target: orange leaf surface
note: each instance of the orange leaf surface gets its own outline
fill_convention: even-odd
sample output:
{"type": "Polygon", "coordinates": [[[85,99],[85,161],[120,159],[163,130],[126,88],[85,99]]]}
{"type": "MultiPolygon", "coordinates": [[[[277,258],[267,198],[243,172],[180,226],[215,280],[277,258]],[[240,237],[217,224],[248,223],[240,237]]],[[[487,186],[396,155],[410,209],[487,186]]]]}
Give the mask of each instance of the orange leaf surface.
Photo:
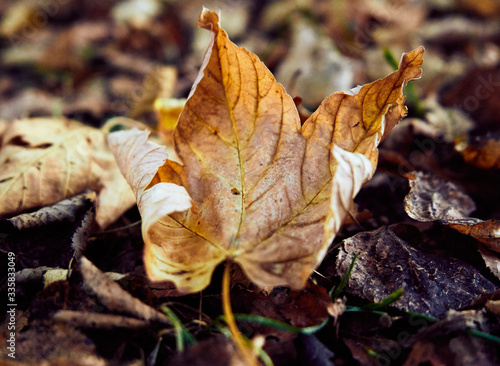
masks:
{"type": "Polygon", "coordinates": [[[124,174],[136,193],[143,221],[142,227],[145,244],[144,260],[147,272],[152,280],[172,280],[182,293],[199,291],[209,284],[212,272],[218,264],[227,259],[238,262],[251,281],[260,286],[288,286],[300,289],[323,258],[360,188],[372,175],[377,163],[377,145],[406,113],[402,91],[407,81],[420,77],[423,47],[402,56],[399,70],[386,78],[356,89],[349,93],[335,93],[324,101],[318,109],[302,126],[293,100],[260,60],[250,52],[233,44],[219,24],[217,14],[204,9],[197,24],[211,31],[211,39],[200,73],[181,114],[173,136],[182,165],[170,161],[158,145],[146,141],[147,133],[135,130],[115,132],[109,135],[110,145],[124,174]]]}
{"type": "Polygon", "coordinates": [[[467,163],[478,167],[482,169],[500,169],[500,141],[495,139],[481,138],[469,145],[464,139],[457,139],[456,144],[456,148],[467,163]]]}

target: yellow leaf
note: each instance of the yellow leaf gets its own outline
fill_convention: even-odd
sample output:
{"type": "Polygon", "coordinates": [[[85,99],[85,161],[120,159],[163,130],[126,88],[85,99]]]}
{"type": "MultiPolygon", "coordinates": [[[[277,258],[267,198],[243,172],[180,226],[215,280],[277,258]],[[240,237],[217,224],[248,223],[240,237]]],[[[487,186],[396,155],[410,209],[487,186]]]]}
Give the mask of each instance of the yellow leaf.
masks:
{"type": "Polygon", "coordinates": [[[181,292],[197,292],[209,284],[212,273],[217,265],[227,259],[238,262],[252,282],[260,286],[288,286],[300,289],[323,258],[360,188],[372,175],[376,165],[378,144],[406,113],[402,91],[406,82],[420,76],[423,47],[403,56],[399,70],[386,78],[364,86],[349,93],[336,93],[325,100],[314,114],[302,126],[293,100],[254,54],[233,44],[219,25],[216,13],[204,9],[197,24],[211,31],[210,44],[200,72],[180,117],[174,133],[176,150],[183,165],[170,161],[159,146],[146,141],[147,133],[134,130],[114,133],[109,136],[110,145],[124,174],[136,193],[143,221],[142,227],[145,244],[144,260],[147,272],[153,281],[172,280],[181,292]]]}
{"type": "Polygon", "coordinates": [[[154,103],[154,110],[156,111],[158,120],[157,128],[159,134],[166,145],[173,145],[173,138],[172,134],[177,124],[178,118],[183,109],[187,99],[175,98],[157,98],[154,103]]]}
{"type": "Polygon", "coordinates": [[[35,118],[29,119],[17,120],[7,126],[0,139],[0,200],[0,217],[11,216],[27,210],[50,205],[81,193],[88,188],[99,193],[97,202],[96,221],[102,227],[109,225],[134,204],[134,196],[120,172],[112,155],[107,148],[105,136],[101,130],[89,127],[72,120],[53,118],[35,118]]]}

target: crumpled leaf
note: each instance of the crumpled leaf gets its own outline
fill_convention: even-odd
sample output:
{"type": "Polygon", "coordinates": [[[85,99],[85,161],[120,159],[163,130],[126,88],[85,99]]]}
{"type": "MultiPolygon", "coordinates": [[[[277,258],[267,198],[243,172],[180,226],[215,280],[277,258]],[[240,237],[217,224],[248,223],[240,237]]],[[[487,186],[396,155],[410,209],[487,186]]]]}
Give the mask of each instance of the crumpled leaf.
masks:
{"type": "Polygon", "coordinates": [[[343,275],[347,270],[356,252],[361,253],[356,261],[347,285],[346,290],[350,293],[373,302],[381,301],[399,288],[403,288],[403,294],[400,299],[390,305],[403,310],[439,317],[443,316],[447,310],[463,307],[482,294],[494,291],[497,287],[487,279],[474,267],[460,260],[438,255],[424,250],[415,243],[408,243],[406,238],[415,237],[415,233],[410,231],[412,227],[396,226],[382,227],[374,231],[360,233],[344,241],[337,257],[337,275],[343,275]]]}
{"type": "Polygon", "coordinates": [[[499,360],[498,353],[495,343],[484,340],[466,332],[470,330],[476,330],[488,332],[489,328],[488,320],[484,312],[475,310],[457,312],[451,311],[447,313],[444,319],[434,324],[428,326],[419,333],[417,342],[413,347],[404,365],[406,366],[423,364],[442,365],[497,365],[499,360]]]}
{"type": "Polygon", "coordinates": [[[34,212],[26,213],[4,220],[0,220],[0,233],[3,238],[0,242],[0,250],[5,252],[12,251],[17,253],[17,269],[30,268],[45,266],[67,268],[72,257],[79,257],[85,248],[87,243],[90,227],[95,211],[95,192],[87,191],[79,195],[59,202],[51,206],[44,207],[34,212]]]}
{"type": "Polygon", "coordinates": [[[131,315],[144,320],[152,322],[169,323],[168,319],[161,313],[133,296],[122,288],[118,284],[103,273],[91,262],[86,257],[82,256],[80,263],[81,267],[81,272],[84,282],[83,286],[86,291],[96,296],[101,304],[105,306],[110,310],[131,315]]]}
{"type": "Polygon", "coordinates": [[[139,209],[143,218],[142,227],[145,244],[144,262],[148,275],[154,281],[169,280],[174,281],[181,292],[196,292],[207,286],[214,268],[226,258],[237,262],[252,281],[260,286],[286,286],[302,288],[310,274],[320,263],[362,184],[370,178],[377,163],[377,145],[406,113],[402,91],[407,81],[419,78],[421,70],[423,47],[402,56],[399,70],[386,78],[345,93],[336,93],[326,99],[302,126],[293,100],[254,54],[233,44],[219,25],[217,14],[204,9],[197,24],[211,31],[210,44],[197,79],[178,122],[174,135],[176,149],[183,165],[169,161],[160,146],[146,141],[147,134],[136,130],[115,132],[109,135],[110,146],[123,173],[136,193],[139,209]]]}
{"type": "Polygon", "coordinates": [[[491,272],[496,278],[500,279],[500,259],[497,254],[480,245],[479,247],[478,245],[478,250],[480,253],[485,263],[486,267],[488,267],[491,272]]]}
{"type": "Polygon", "coordinates": [[[55,325],[45,326],[44,327],[30,326],[27,330],[20,332],[16,332],[16,345],[15,360],[8,356],[8,352],[3,352],[0,356],[0,364],[5,365],[18,365],[22,366],[31,365],[61,365],[84,366],[92,365],[97,366],[105,366],[109,364],[107,360],[100,356],[96,346],[92,340],[78,329],[70,326],[63,327],[55,325]]]}
{"type": "Polygon", "coordinates": [[[405,209],[408,215],[415,220],[426,222],[427,221],[437,221],[454,229],[463,234],[471,236],[475,238],[493,251],[500,252],[500,220],[489,220],[485,221],[477,218],[468,217],[468,215],[476,209],[475,204],[472,199],[453,183],[444,181],[430,174],[421,172],[415,172],[408,175],[409,183],[411,188],[408,194],[405,198],[405,209]]]}
{"type": "Polygon", "coordinates": [[[72,120],[53,118],[33,118],[13,121],[4,132],[0,140],[0,164],[2,168],[0,175],[0,217],[12,216],[24,211],[53,204],[81,193],[88,188],[98,192],[96,215],[96,221],[102,227],[109,225],[134,204],[135,200],[129,187],[120,172],[112,155],[106,147],[105,136],[101,130],[89,127],[72,120]]]}
{"type": "Polygon", "coordinates": [[[168,360],[168,364],[172,366],[196,365],[199,366],[224,365],[239,366],[244,366],[248,364],[242,359],[234,345],[228,338],[221,335],[218,335],[198,342],[190,347],[188,352],[180,352],[178,353],[168,360]]]}

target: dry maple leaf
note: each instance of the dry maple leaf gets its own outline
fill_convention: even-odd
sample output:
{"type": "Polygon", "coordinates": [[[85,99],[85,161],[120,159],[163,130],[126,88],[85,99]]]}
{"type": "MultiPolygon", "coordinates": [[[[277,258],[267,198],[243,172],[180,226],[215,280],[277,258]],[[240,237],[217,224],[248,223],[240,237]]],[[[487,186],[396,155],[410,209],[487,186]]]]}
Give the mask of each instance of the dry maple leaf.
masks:
{"type": "Polygon", "coordinates": [[[0,217],[11,216],[30,209],[47,206],[81,193],[88,188],[98,192],[96,219],[101,228],[109,225],[134,204],[134,196],[120,173],[112,154],[107,149],[105,135],[101,130],[84,125],[76,121],[58,118],[32,118],[13,121],[0,136],[0,165],[2,169],[0,173],[0,217]]]}
{"type": "Polygon", "coordinates": [[[421,47],[403,56],[398,71],[381,80],[355,89],[349,93],[336,93],[326,99],[302,126],[294,102],[265,66],[254,54],[230,42],[215,13],[204,9],[197,24],[211,31],[211,39],[201,70],[179,119],[174,135],[176,149],[183,165],[170,161],[160,146],[147,141],[147,133],[135,130],[115,132],[109,135],[110,146],[123,173],[136,193],[138,204],[143,220],[142,227],[145,244],[144,264],[151,280],[172,280],[181,292],[197,292],[208,285],[214,268],[226,258],[238,262],[252,282],[260,286],[287,286],[301,288],[322,259],[362,184],[370,178],[376,166],[378,153],[377,145],[406,113],[402,91],[406,83],[420,76],[423,51],[421,47]]]}

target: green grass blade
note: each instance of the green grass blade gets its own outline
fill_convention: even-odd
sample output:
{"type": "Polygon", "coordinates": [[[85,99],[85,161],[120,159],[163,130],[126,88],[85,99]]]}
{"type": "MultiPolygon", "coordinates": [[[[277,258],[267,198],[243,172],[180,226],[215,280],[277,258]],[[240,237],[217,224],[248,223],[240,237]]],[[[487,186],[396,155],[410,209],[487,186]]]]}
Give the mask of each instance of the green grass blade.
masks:
{"type": "Polygon", "coordinates": [[[365,309],[371,309],[373,310],[382,308],[398,300],[403,294],[403,289],[399,288],[384,299],[382,301],[375,303],[373,303],[362,306],[365,309]]]}
{"type": "Polygon", "coordinates": [[[383,50],[383,54],[384,58],[389,65],[394,69],[392,70],[398,70],[399,67],[399,63],[396,59],[392,53],[388,48],[384,48],[383,50]]]}
{"type": "Polygon", "coordinates": [[[340,294],[344,288],[347,283],[353,269],[355,262],[358,257],[360,253],[358,252],[356,253],[355,253],[353,258],[347,271],[344,275],[341,281],[337,287],[330,290],[329,293],[333,300],[335,300],[340,294]]]}
{"type": "Polygon", "coordinates": [[[349,306],[349,304],[346,308],[345,313],[350,312],[363,312],[370,313],[378,315],[384,315],[388,314],[387,312],[383,311],[374,310],[370,309],[366,309],[361,307],[353,306],[349,306]]]}
{"type": "Polygon", "coordinates": [[[173,326],[176,332],[176,346],[178,352],[183,352],[185,347],[184,346],[186,342],[189,345],[197,343],[195,339],[182,323],[174,312],[166,305],[162,305],[160,308],[161,311],[166,314],[173,326]]]}
{"type": "MultiPolygon", "coordinates": [[[[327,317],[321,324],[313,326],[307,327],[297,327],[275,319],[268,318],[263,316],[252,314],[234,314],[235,319],[239,321],[244,321],[251,322],[281,330],[285,331],[305,334],[309,335],[315,333],[324,327],[328,321],[327,317]]],[[[215,320],[215,324],[219,323],[221,320],[225,321],[224,316],[220,316],[215,320]]]]}
{"type": "Polygon", "coordinates": [[[496,344],[500,345],[500,337],[489,334],[478,330],[469,328],[468,330],[467,328],[467,333],[475,337],[492,342],[496,343],[496,344]]]}

